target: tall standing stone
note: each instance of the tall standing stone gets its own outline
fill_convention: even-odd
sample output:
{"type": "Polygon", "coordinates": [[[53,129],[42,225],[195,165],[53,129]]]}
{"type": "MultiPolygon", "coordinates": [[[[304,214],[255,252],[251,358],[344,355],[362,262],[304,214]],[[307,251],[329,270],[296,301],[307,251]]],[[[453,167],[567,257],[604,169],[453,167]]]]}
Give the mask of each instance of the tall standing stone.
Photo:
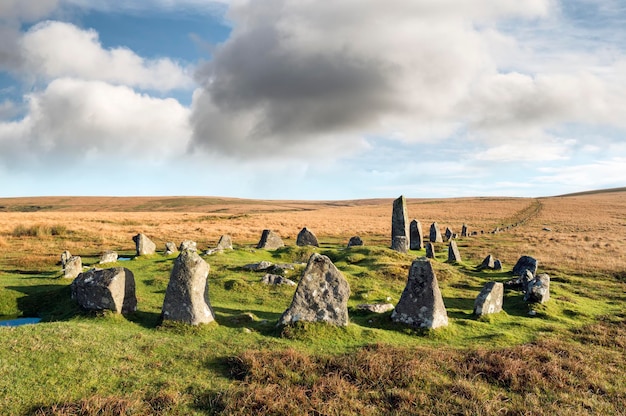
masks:
{"type": "Polygon", "coordinates": [[[495,313],[502,311],[504,289],[502,283],[496,282],[487,282],[475,300],[473,314],[480,316],[495,313]]]}
{"type": "Polygon", "coordinates": [[[100,269],[92,269],[80,274],[71,284],[71,297],[82,307],[88,310],[110,310],[124,314],[136,311],[137,307],[137,299],[135,293],[135,282],[133,273],[128,269],[121,267],[116,268],[100,269]]]}
{"type": "Polygon", "coordinates": [[[409,247],[409,227],[406,203],[406,199],[403,195],[393,201],[392,220],[392,229],[391,236],[392,248],[397,251],[406,252],[409,247]],[[395,237],[404,237],[405,241],[406,247],[400,247],[401,240],[396,238],[394,249],[394,241],[395,237]]]}
{"type": "Polygon", "coordinates": [[[454,235],[453,231],[448,227],[447,226],[444,233],[445,241],[448,241],[452,239],[454,235]]]}
{"type": "Polygon", "coordinates": [[[448,322],[447,312],[446,311],[435,273],[430,262],[427,258],[423,257],[414,260],[409,271],[408,281],[399,301],[391,315],[391,319],[395,322],[407,324],[414,327],[425,328],[435,328],[443,326],[447,326],[448,322]]]}
{"type": "Polygon", "coordinates": [[[144,234],[140,233],[133,237],[133,241],[135,242],[137,256],[147,255],[151,255],[155,253],[156,247],[155,243],[154,243],[144,234]]]}
{"type": "Polygon", "coordinates": [[[314,233],[309,230],[305,227],[297,234],[296,246],[314,246],[319,247],[319,243],[317,238],[314,233]]]}
{"type": "Polygon", "coordinates": [[[67,250],[64,250],[66,251],[63,251],[60,258],[61,264],[62,267],[65,268],[65,266],[68,260],[72,257],[71,253],[67,250]]]}
{"type": "Polygon", "coordinates": [[[452,238],[449,242],[448,251],[448,262],[454,263],[456,262],[460,262],[461,258],[456,241],[452,238]]]}
{"type": "Polygon", "coordinates": [[[291,304],[278,320],[278,325],[288,325],[299,321],[318,322],[324,322],[335,325],[344,326],[349,323],[347,304],[350,293],[349,284],[342,274],[327,256],[314,253],[310,258],[297,287],[291,304]]]}
{"type": "Polygon", "coordinates": [[[66,262],[63,271],[63,278],[73,279],[77,277],[82,271],[82,260],[80,256],[71,256],[66,262]]]}
{"type": "Polygon", "coordinates": [[[214,315],[209,302],[208,293],[208,280],[209,266],[194,250],[186,250],[181,252],[174,262],[166,292],[162,310],[162,319],[181,322],[193,325],[214,322],[214,315]]]}
{"type": "Polygon", "coordinates": [[[435,243],[439,243],[443,242],[443,239],[438,225],[437,222],[433,222],[430,227],[429,237],[429,241],[435,243]]]}
{"type": "Polygon", "coordinates": [[[435,251],[434,244],[430,242],[426,243],[426,257],[429,258],[435,258],[435,251]]]}
{"type": "Polygon", "coordinates": [[[261,249],[272,250],[284,247],[284,244],[281,238],[275,233],[268,229],[263,230],[261,238],[257,246],[257,249],[261,249]]]}
{"type": "Polygon", "coordinates": [[[410,250],[421,250],[424,248],[423,237],[423,233],[421,223],[415,219],[411,221],[409,228],[410,238],[410,250]]]}
{"type": "Polygon", "coordinates": [[[467,237],[469,235],[468,232],[468,228],[466,224],[462,224],[461,233],[461,237],[467,237]]]}

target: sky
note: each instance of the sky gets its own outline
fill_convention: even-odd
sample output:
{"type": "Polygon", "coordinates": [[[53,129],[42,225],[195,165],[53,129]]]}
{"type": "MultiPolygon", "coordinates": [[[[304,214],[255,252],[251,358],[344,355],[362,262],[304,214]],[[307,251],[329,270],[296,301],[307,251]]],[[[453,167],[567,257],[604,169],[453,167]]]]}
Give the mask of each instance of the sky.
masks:
{"type": "Polygon", "coordinates": [[[239,198],[333,200],[386,197],[433,198],[475,196],[548,196],[588,190],[626,186],[626,3],[622,0],[343,0],[129,0],[122,2],[99,0],[0,0],[0,197],[72,195],[158,196],[163,195],[227,196],[239,198]]]}

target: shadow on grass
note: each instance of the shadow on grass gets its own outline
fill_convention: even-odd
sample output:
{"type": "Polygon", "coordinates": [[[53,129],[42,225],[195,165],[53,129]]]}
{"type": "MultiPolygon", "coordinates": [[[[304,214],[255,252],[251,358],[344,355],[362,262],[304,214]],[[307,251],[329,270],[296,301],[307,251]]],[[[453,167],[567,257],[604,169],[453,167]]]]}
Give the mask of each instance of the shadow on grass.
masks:
{"type": "Polygon", "coordinates": [[[9,286],[5,289],[15,290],[26,295],[17,299],[17,305],[23,316],[39,317],[44,321],[58,321],[67,320],[81,313],[80,307],[75,302],[71,300],[71,291],[69,285],[36,285],[34,286],[9,286]]]}
{"type": "Polygon", "coordinates": [[[242,328],[246,327],[254,329],[264,335],[280,337],[280,331],[276,329],[276,324],[282,313],[246,309],[244,310],[213,306],[216,322],[220,325],[231,328],[242,328]]]}

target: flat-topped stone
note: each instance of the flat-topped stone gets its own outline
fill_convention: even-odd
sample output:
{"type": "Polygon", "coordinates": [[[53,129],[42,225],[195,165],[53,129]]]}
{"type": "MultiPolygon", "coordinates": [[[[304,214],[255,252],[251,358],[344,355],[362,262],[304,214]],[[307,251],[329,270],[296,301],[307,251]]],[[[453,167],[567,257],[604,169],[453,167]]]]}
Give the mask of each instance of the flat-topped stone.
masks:
{"type": "Polygon", "coordinates": [[[137,308],[137,299],[135,293],[135,282],[133,273],[128,269],[121,267],[101,269],[91,269],[78,275],[75,280],[71,283],[71,297],[84,309],[96,311],[105,310],[111,310],[115,312],[124,314],[134,312],[137,308]]]}

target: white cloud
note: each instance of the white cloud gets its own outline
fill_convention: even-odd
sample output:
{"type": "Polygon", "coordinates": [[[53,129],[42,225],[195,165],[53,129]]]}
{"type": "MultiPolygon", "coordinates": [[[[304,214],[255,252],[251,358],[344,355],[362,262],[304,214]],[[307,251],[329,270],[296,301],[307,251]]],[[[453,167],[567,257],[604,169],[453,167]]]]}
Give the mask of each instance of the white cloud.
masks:
{"type": "Polygon", "coordinates": [[[579,165],[559,167],[557,168],[549,167],[538,169],[543,174],[535,178],[535,182],[545,184],[558,184],[560,189],[580,190],[609,187],[624,186],[624,178],[626,178],[626,157],[615,157],[608,160],[598,161],[591,163],[579,165]]]}
{"type": "Polygon", "coordinates": [[[19,166],[25,162],[62,165],[68,163],[114,160],[124,158],[139,161],[162,161],[175,158],[185,153],[190,135],[188,122],[189,110],[173,99],[160,99],[137,93],[128,87],[111,85],[100,81],[87,81],[65,78],[52,81],[44,91],[32,94],[28,97],[29,105],[29,114],[21,121],[0,123],[0,161],[7,165],[19,166]]]}
{"type": "Polygon", "coordinates": [[[50,80],[63,77],[71,77],[89,80],[98,80],[145,89],[161,91],[192,87],[193,83],[185,68],[168,58],[150,60],[142,58],[129,49],[123,48],[104,49],[100,43],[97,32],[93,30],[83,30],[71,24],[54,21],[46,21],[33,26],[21,39],[20,44],[24,61],[24,69],[30,74],[50,80]]]}

